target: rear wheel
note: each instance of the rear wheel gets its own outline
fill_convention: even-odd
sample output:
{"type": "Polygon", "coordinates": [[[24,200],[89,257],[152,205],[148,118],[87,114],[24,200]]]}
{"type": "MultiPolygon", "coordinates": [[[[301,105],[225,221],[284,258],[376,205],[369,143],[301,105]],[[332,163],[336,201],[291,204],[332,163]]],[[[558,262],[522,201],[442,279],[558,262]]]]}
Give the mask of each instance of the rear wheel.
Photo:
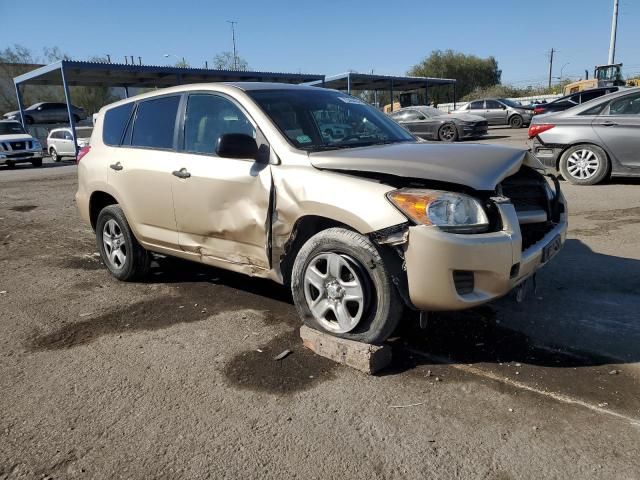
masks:
{"type": "Polygon", "coordinates": [[[34,123],[34,119],[30,116],[26,116],[25,118],[25,122],[28,124],[32,124],[34,123]]]}
{"type": "Polygon", "coordinates": [[[439,128],[438,133],[438,137],[440,141],[449,142],[453,142],[457,140],[458,136],[457,129],[455,125],[450,123],[446,123],[439,128]]]}
{"type": "Polygon", "coordinates": [[[51,157],[54,162],[58,162],[62,159],[61,158],[58,154],[55,148],[51,147],[49,152],[51,157]]]}
{"type": "Polygon", "coordinates": [[[511,128],[515,129],[520,128],[522,128],[523,124],[523,118],[519,115],[513,115],[509,120],[509,124],[511,128]]]}
{"type": "Polygon", "coordinates": [[[291,287],[295,306],[305,324],[315,329],[348,339],[370,343],[381,343],[390,336],[398,324],[404,305],[380,253],[367,237],[343,228],[331,228],[315,235],[303,245],[294,262],[291,287]]]}
{"type": "Polygon", "coordinates": [[[593,185],[598,183],[605,179],[608,174],[609,168],[609,161],[606,152],[601,148],[595,145],[585,144],[574,146],[566,150],[560,158],[559,166],[563,177],[572,184],[581,185],[593,185]]]}
{"type": "Polygon", "coordinates": [[[97,244],[102,260],[114,277],[124,281],[132,281],[142,278],[148,273],[151,259],[150,255],[138,242],[132,232],[121,208],[117,205],[111,205],[106,207],[99,213],[96,225],[96,236],[97,244]]]}

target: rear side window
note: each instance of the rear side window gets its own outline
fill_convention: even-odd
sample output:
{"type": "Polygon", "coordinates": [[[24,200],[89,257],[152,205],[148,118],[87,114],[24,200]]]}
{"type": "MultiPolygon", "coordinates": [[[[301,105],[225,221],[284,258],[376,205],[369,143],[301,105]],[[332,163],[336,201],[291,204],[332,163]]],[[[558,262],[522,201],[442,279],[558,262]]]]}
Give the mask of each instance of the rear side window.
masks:
{"type": "Polygon", "coordinates": [[[117,146],[121,144],[122,137],[134,106],[134,102],[132,102],[107,110],[105,114],[103,129],[103,141],[106,145],[117,146]]]}
{"type": "Polygon", "coordinates": [[[169,149],[173,148],[176,117],[180,100],[180,96],[168,96],[144,101],[139,103],[132,134],[131,145],[133,146],[164,149],[169,149]]]}
{"type": "Polygon", "coordinates": [[[468,107],[472,110],[479,110],[484,109],[484,102],[482,101],[475,101],[470,103],[470,107],[468,107]]]}

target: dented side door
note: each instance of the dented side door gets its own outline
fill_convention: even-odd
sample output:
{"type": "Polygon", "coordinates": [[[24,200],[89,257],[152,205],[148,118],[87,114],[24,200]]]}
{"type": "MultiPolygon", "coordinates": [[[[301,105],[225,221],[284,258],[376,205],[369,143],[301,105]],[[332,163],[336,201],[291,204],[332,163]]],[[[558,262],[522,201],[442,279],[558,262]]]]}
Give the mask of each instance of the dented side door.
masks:
{"type": "Polygon", "coordinates": [[[217,157],[212,151],[221,133],[250,133],[252,129],[261,151],[268,150],[268,146],[257,128],[236,103],[219,95],[210,95],[218,98],[197,99],[200,104],[199,109],[190,109],[189,102],[195,103],[194,98],[205,94],[190,95],[185,106],[185,118],[181,136],[182,150],[179,154],[179,171],[184,175],[174,175],[172,187],[176,220],[179,233],[180,249],[198,255],[203,262],[220,266],[252,275],[263,275],[270,267],[270,202],[272,189],[271,166],[264,162],[258,162],[253,159],[234,159],[217,157]],[[199,132],[194,133],[192,128],[197,128],[199,132]],[[210,119],[203,122],[202,118],[210,119]]]}

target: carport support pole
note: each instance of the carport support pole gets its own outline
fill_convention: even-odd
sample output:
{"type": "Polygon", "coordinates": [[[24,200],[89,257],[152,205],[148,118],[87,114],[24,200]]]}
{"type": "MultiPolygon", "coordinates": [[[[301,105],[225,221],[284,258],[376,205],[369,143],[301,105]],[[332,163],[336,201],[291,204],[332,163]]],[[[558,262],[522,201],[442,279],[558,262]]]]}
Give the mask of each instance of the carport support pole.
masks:
{"type": "Polygon", "coordinates": [[[391,112],[395,111],[394,110],[394,83],[392,79],[390,82],[390,88],[391,106],[391,112]]]}
{"type": "Polygon", "coordinates": [[[65,74],[64,66],[61,66],[61,73],[65,98],[67,109],[74,148],[75,154],[77,158],[78,153],[78,149],[76,135],[76,128],[74,116],[71,108],[70,93],[65,74]]]}
{"type": "Polygon", "coordinates": [[[129,98],[129,90],[128,86],[124,86],[123,89],[124,87],[125,98],[129,98]]]}
{"type": "Polygon", "coordinates": [[[347,76],[347,90],[348,94],[351,94],[351,80],[350,73],[348,73],[347,76]]]}
{"type": "Polygon", "coordinates": [[[429,82],[425,83],[425,105],[429,105],[428,94],[428,83],[429,82]]]}
{"type": "Polygon", "coordinates": [[[456,110],[457,92],[457,82],[454,82],[453,85],[453,98],[454,110],[456,110]]]}
{"type": "Polygon", "coordinates": [[[21,122],[24,129],[26,130],[26,124],[24,116],[24,109],[22,96],[19,85],[18,84],[14,82],[15,87],[16,91],[16,95],[20,116],[21,122]]]}

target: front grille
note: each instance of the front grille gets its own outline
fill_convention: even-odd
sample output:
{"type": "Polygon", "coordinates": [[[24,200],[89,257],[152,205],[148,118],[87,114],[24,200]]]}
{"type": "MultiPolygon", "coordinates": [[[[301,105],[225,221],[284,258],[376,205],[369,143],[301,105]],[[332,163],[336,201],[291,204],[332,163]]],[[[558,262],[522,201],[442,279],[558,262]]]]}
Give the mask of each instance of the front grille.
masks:
{"type": "Polygon", "coordinates": [[[453,273],[453,277],[454,283],[456,290],[459,295],[463,295],[472,293],[474,289],[474,273],[471,271],[466,271],[454,270],[453,273]]]}
{"type": "Polygon", "coordinates": [[[10,142],[10,143],[12,150],[25,150],[26,148],[26,141],[21,141],[19,142],[10,142]]]}
{"type": "MultiPolygon", "coordinates": [[[[539,241],[556,225],[552,221],[554,216],[552,206],[547,196],[547,188],[545,178],[537,172],[524,166],[518,173],[504,180],[501,186],[503,195],[510,199],[516,211],[519,215],[522,240],[522,251],[526,250],[539,241]],[[547,220],[538,222],[534,220],[525,221],[524,219],[532,219],[531,214],[525,216],[525,212],[541,212],[541,218],[547,220]]],[[[535,213],[532,218],[537,218],[535,213]]]]}

